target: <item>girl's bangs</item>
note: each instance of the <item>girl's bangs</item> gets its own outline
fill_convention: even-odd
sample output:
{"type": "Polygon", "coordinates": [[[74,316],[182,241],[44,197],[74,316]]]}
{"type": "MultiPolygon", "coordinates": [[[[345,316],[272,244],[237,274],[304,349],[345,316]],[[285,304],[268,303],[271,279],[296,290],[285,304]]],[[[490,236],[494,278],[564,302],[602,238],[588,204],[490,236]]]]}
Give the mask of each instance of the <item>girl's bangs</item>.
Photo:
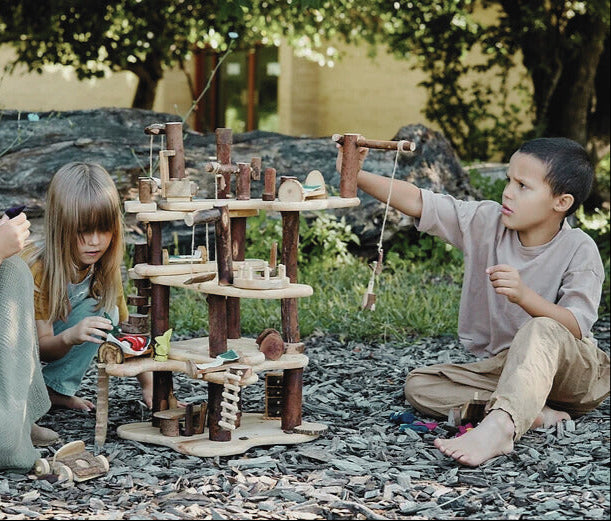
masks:
{"type": "Polygon", "coordinates": [[[78,200],[76,209],[77,217],[77,230],[78,234],[89,233],[96,231],[105,232],[116,230],[118,211],[113,197],[106,196],[100,197],[91,197],[89,201],[78,200]]]}

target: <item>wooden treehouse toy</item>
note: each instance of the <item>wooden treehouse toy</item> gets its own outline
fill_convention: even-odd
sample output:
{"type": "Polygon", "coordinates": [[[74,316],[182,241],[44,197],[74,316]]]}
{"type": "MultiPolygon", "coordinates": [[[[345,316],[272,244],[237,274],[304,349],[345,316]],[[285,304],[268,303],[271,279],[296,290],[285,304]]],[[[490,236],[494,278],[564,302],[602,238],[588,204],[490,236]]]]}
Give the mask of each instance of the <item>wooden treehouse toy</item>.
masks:
{"type": "Polygon", "coordinates": [[[224,456],[242,453],[255,446],[302,443],[316,439],[327,427],[321,424],[304,421],[302,417],[303,372],[309,361],[300,338],[298,315],[298,299],[312,296],[313,288],[299,283],[297,266],[300,212],[357,206],[360,202],[356,195],[356,171],[341,174],[354,179],[341,181],[339,196],[328,196],[322,175],[317,170],[309,173],[303,185],[285,178],[277,190],[275,168],[267,167],[262,171],[260,158],[234,163],[231,158],[232,134],[230,129],[216,129],[216,161],[204,165],[204,169],[215,176],[214,198],[199,199],[187,187],[184,172],[184,154],[181,126],[178,122],[147,126],[146,134],[166,136],[167,142],[159,164],[161,168],[160,186],[141,179],[139,192],[146,200],[125,202],[125,209],[147,228],[147,243],[137,246],[129,275],[135,282],[138,294],[129,297],[127,302],[138,307],[138,314],[146,315],[148,335],[155,340],[155,356],[112,358],[101,352],[98,361],[98,415],[96,425],[96,445],[103,445],[106,435],[108,387],[108,377],[134,376],[147,371],[153,371],[153,413],[151,422],[129,423],[118,427],[118,435],[122,438],[171,447],[178,452],[203,457],[224,456]],[[180,341],[168,340],[170,291],[175,286],[206,294],[209,321],[208,336],[180,341]],[[261,211],[281,213],[282,241],[278,260],[274,246],[269,260],[245,258],[247,219],[261,211]],[[182,221],[189,227],[214,226],[214,244],[188,256],[171,257],[163,254],[162,226],[170,221],[182,221]],[[261,333],[256,339],[241,336],[240,301],[245,298],[279,301],[282,326],[280,332],[261,324],[261,333]],[[173,389],[173,373],[182,373],[207,385],[207,402],[177,409],[173,389]],[[265,375],[266,411],[249,412],[241,391],[259,380],[259,375],[265,375]],[[262,180],[264,184],[261,199],[250,198],[251,182],[262,180]],[[161,198],[152,206],[146,199],[157,189],[161,198]],[[167,340],[167,349],[158,345],[161,338],[167,340]],[[235,197],[232,191],[232,182],[235,178],[235,197]],[[299,195],[286,195],[293,190],[299,195]]]}
{"type": "Polygon", "coordinates": [[[39,459],[35,462],[34,469],[34,474],[40,478],[50,475],[57,476],[59,481],[78,482],[89,480],[106,474],[109,470],[109,461],[102,455],[95,456],[90,452],[86,451],[84,441],[78,440],[67,444],[60,448],[55,454],[51,460],[44,458],[39,459]]]}

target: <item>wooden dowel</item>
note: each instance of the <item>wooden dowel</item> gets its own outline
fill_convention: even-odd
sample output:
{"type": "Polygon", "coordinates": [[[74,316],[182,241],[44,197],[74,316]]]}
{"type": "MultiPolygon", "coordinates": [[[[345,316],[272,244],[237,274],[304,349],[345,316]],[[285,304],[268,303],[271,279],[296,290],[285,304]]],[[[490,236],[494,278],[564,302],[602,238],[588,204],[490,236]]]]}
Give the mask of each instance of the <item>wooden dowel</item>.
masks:
{"type": "MultiPolygon", "coordinates": [[[[151,284],[151,335],[153,339],[164,334],[169,328],[169,313],[170,287],[155,284],[151,284]]],[[[153,372],[153,386],[152,413],[167,409],[173,397],[173,387],[172,372],[153,372]]],[[[148,224],[148,242],[149,263],[153,265],[161,265],[163,260],[162,245],[162,222],[153,222],[148,224]]],[[[153,425],[159,427],[159,420],[153,416],[153,425]]]]}
{"type": "Polygon", "coordinates": [[[259,157],[253,157],[252,156],[250,165],[251,169],[251,178],[254,180],[260,180],[261,169],[262,163],[262,159],[259,157]]]}
{"type": "Polygon", "coordinates": [[[240,171],[237,165],[229,164],[222,164],[215,162],[209,162],[204,165],[204,170],[209,173],[219,173],[224,175],[227,174],[236,174],[240,171]]]}
{"type": "Polygon", "coordinates": [[[343,137],[343,155],[340,173],[340,197],[345,198],[352,198],[357,196],[357,177],[359,169],[359,155],[357,141],[359,134],[345,134],[343,137]]]}
{"type": "Polygon", "coordinates": [[[264,176],[264,188],[262,198],[265,201],[271,201],[275,200],[276,194],[276,169],[269,167],[265,169],[264,176]]]}
{"type": "Polygon", "coordinates": [[[215,205],[214,208],[220,211],[220,218],[216,221],[215,228],[215,236],[217,261],[218,285],[231,285],[233,281],[232,254],[231,231],[229,212],[227,205],[215,205]]]}
{"type": "Polygon", "coordinates": [[[250,200],[250,190],[251,168],[248,163],[238,163],[239,172],[238,174],[236,186],[236,200],[250,200]]]}
{"type": "MultiPolygon", "coordinates": [[[[286,274],[289,278],[290,282],[294,284],[298,282],[298,273],[297,266],[299,231],[299,212],[291,211],[281,212],[282,220],[282,263],[286,268],[286,274]]],[[[300,338],[298,319],[298,299],[294,298],[281,299],[281,316],[283,337],[286,342],[298,342],[300,338]]]]}
{"type": "Polygon", "coordinates": [[[208,304],[209,326],[209,356],[213,358],[227,351],[227,319],[226,298],[222,296],[208,294],[207,299],[208,304]]]}
{"type": "Polygon", "coordinates": [[[105,443],[107,434],[108,416],[109,375],[106,372],[104,364],[98,364],[97,389],[96,414],[95,435],[94,442],[96,448],[101,448],[105,443]]]}
{"type": "Polygon", "coordinates": [[[184,436],[191,436],[194,434],[193,413],[193,404],[190,403],[185,406],[185,421],[184,436]]]}
{"type": "Polygon", "coordinates": [[[221,218],[221,212],[215,208],[211,209],[201,210],[195,211],[191,213],[185,215],[184,221],[187,226],[192,226],[197,224],[208,223],[213,222],[221,218]]]}
{"type": "MultiPolygon", "coordinates": [[[[247,219],[246,217],[236,217],[231,219],[231,229],[232,257],[233,261],[243,261],[245,257],[245,242],[247,219]]],[[[240,299],[236,297],[227,297],[227,336],[231,339],[241,338],[241,328],[240,299]]]]}
{"type": "MultiPolygon", "coordinates": [[[[375,140],[367,139],[361,136],[359,136],[356,141],[356,145],[359,147],[363,147],[373,149],[393,150],[397,150],[399,143],[403,141],[404,146],[402,151],[415,151],[416,147],[416,143],[405,140],[391,141],[385,140],[375,140]]],[[[331,140],[344,146],[344,136],[338,134],[334,134],[331,140]]],[[[353,134],[346,134],[352,137],[353,134]]]]}
{"type": "Polygon", "coordinates": [[[283,371],[283,396],[282,405],[281,428],[284,431],[291,431],[302,423],[302,399],[303,377],[303,369],[288,369],[283,371]]]}
{"type": "MultiPolygon", "coordinates": [[[[215,133],[216,135],[216,139],[217,161],[222,165],[231,165],[231,159],[232,131],[230,128],[217,128],[215,133]]],[[[230,193],[231,179],[231,173],[221,172],[224,179],[224,184],[222,187],[220,182],[217,193],[217,198],[222,199],[228,198],[230,193]]]]}
{"type": "Polygon", "coordinates": [[[170,150],[174,150],[175,155],[169,157],[169,163],[170,179],[183,179],[185,176],[185,163],[183,137],[183,126],[181,122],[169,122],[165,124],[165,128],[167,143],[167,148],[170,150]]]}

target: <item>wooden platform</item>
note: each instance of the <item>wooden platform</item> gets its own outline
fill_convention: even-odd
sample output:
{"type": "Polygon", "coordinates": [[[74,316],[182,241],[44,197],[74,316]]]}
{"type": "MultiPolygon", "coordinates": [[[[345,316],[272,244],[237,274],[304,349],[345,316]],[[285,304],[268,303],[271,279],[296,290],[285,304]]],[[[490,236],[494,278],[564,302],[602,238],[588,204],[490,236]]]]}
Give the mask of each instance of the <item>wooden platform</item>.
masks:
{"type": "Polygon", "coordinates": [[[219,204],[227,204],[229,211],[260,210],[273,212],[294,211],[315,211],[359,206],[361,200],[357,197],[351,198],[344,198],[335,196],[322,199],[314,199],[298,202],[265,201],[258,199],[241,200],[233,199],[206,199],[187,201],[171,201],[161,200],[157,202],[157,211],[147,211],[135,204],[124,207],[127,213],[137,213],[136,217],[139,222],[152,222],[182,220],[189,213],[200,210],[210,209],[219,204]]]}
{"type": "Polygon", "coordinates": [[[290,284],[288,287],[279,289],[245,289],[236,287],[232,285],[219,285],[216,279],[206,282],[189,284],[185,284],[186,275],[161,275],[148,277],[152,283],[164,286],[183,287],[206,294],[210,294],[230,297],[260,299],[271,300],[308,297],[313,294],[313,290],[311,286],[303,284],[290,284]]]}
{"type": "Polygon", "coordinates": [[[227,456],[244,453],[253,447],[260,446],[299,444],[315,440],[328,429],[326,425],[315,423],[305,422],[298,428],[311,433],[316,432],[317,434],[286,433],[281,430],[281,420],[263,419],[262,413],[243,413],[240,427],[232,432],[232,439],[226,442],[210,441],[207,427],[203,434],[186,437],[182,436],[170,437],[161,435],[159,428],[155,427],[149,422],[120,425],[117,430],[118,436],[125,439],[165,446],[184,454],[201,457],[227,456]]]}

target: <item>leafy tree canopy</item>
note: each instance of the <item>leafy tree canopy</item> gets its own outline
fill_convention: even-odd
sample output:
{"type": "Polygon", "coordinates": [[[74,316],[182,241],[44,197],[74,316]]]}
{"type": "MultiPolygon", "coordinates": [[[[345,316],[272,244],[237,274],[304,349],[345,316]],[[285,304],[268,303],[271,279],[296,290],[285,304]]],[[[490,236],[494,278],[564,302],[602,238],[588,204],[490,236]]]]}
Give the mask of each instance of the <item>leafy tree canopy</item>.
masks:
{"type": "Polygon", "coordinates": [[[182,62],[196,48],[210,47],[222,52],[230,45],[276,44],[285,36],[300,53],[322,63],[336,58],[337,51],[328,45],[332,41],[369,42],[374,53],[377,45],[384,45],[398,56],[411,59],[429,75],[423,85],[429,94],[424,114],[437,123],[465,159],[486,159],[496,150],[508,155],[526,135],[564,135],[585,144],[596,136],[609,145],[609,0],[557,0],[430,0],[426,1],[356,0],[113,0],[104,3],[72,0],[14,0],[0,4],[0,43],[9,42],[17,49],[17,63],[26,63],[30,69],[40,71],[46,63],[72,65],[80,78],[104,75],[109,70],[129,70],[139,77],[133,107],[152,108],[156,86],[165,68],[182,62]],[[528,74],[516,84],[509,84],[508,73],[521,62],[528,74]],[[515,93],[521,94],[532,115],[532,121],[522,121],[515,93]],[[487,9],[495,15],[483,17],[487,9]]]}

